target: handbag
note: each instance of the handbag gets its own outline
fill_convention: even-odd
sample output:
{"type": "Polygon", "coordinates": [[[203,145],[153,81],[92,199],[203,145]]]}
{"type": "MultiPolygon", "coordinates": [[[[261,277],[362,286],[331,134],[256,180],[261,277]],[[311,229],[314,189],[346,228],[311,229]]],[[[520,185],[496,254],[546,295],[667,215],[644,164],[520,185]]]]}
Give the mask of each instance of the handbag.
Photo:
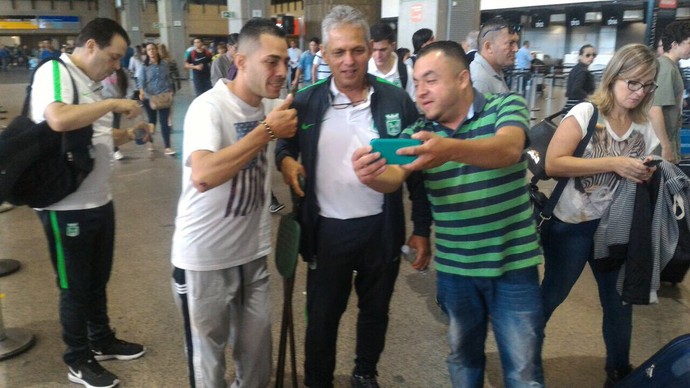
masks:
{"type": "MultiPolygon", "coordinates": [[[[540,179],[537,175],[533,175],[528,187],[530,199],[533,209],[533,213],[537,226],[537,230],[542,241],[545,241],[548,223],[552,218],[553,212],[561,195],[564,190],[569,178],[559,178],[557,183],[549,198],[539,190],[537,184],[540,179]]],[[[578,145],[572,156],[578,157],[582,156],[594,132],[599,117],[597,105],[593,105],[594,109],[593,113],[588,124],[586,135],[578,144],[578,145]]],[[[549,140],[553,135],[552,133],[549,140]]]]}
{"type": "MultiPolygon", "coordinates": [[[[15,118],[0,135],[0,155],[4,155],[0,161],[0,202],[6,201],[16,205],[26,205],[36,208],[46,207],[61,200],[75,191],[94,168],[94,155],[92,142],[93,130],[92,125],[72,131],[60,132],[53,131],[47,122],[34,123],[28,116],[33,80],[35,71],[28,86],[21,115],[15,118]]],[[[75,82],[70,73],[74,95],[72,104],[78,104],[78,90],[75,82]]],[[[50,58],[41,62],[36,69],[49,61],[57,61],[70,70],[60,58],[50,58]]]]}
{"type": "Polygon", "coordinates": [[[157,110],[169,108],[172,104],[173,100],[173,91],[164,92],[156,95],[149,96],[149,105],[152,110],[157,110]]]}
{"type": "Polygon", "coordinates": [[[533,175],[538,180],[546,180],[550,179],[545,170],[545,165],[546,153],[550,142],[557,129],[557,125],[553,120],[564,112],[560,111],[550,116],[546,117],[528,131],[529,146],[525,151],[528,163],[528,168],[533,175]]]}

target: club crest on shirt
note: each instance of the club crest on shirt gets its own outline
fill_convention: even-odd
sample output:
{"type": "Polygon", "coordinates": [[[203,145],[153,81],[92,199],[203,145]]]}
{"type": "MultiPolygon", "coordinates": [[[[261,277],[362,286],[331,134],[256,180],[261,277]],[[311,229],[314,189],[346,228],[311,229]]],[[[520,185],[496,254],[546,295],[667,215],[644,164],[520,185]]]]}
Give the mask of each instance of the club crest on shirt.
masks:
{"type": "Polygon", "coordinates": [[[79,236],[80,232],[80,230],[79,223],[70,223],[66,224],[66,230],[65,232],[67,237],[75,237],[79,236]]]}
{"type": "Polygon", "coordinates": [[[400,134],[402,130],[401,125],[401,121],[399,113],[393,113],[391,114],[386,114],[385,119],[387,134],[391,136],[396,136],[400,134]]]}

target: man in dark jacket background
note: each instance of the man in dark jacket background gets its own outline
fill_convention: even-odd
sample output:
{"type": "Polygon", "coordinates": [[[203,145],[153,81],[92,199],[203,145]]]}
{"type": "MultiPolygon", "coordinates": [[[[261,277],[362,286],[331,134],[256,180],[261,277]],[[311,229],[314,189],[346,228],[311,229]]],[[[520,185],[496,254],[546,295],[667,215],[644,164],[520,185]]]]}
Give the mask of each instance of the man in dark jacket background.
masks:
{"type": "MultiPolygon", "coordinates": [[[[322,33],[325,55],[333,76],[297,92],[293,105],[298,111],[298,134],[293,138],[279,140],[276,151],[276,161],[285,179],[304,200],[300,217],[302,228],[301,254],[310,264],[307,279],[307,324],[305,344],[305,385],[311,387],[332,387],[339,321],[346,308],[353,281],[359,299],[358,307],[356,359],[351,378],[353,388],[376,386],[377,363],[384,347],[390,301],[399,269],[400,248],[405,242],[405,222],[401,189],[389,194],[380,194],[360,183],[350,166],[353,151],[373,139],[398,137],[402,130],[418,119],[417,108],[403,89],[367,74],[367,63],[371,54],[369,27],[363,15],[350,6],[335,6],[322,22],[322,33]],[[306,185],[304,191],[298,185],[298,175],[305,177],[306,185]]],[[[429,236],[430,210],[419,175],[412,175],[408,181],[408,189],[413,200],[413,219],[416,228],[406,244],[419,251],[412,267],[418,269],[426,268],[430,258],[429,236]]]]}

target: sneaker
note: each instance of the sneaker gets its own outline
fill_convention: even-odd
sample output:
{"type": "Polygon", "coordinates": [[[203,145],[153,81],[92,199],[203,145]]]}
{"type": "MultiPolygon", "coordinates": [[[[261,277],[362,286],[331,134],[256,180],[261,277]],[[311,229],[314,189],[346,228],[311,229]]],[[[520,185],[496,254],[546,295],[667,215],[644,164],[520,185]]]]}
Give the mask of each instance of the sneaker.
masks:
{"type": "Polygon", "coordinates": [[[94,359],[88,359],[88,360],[76,363],[68,367],[68,379],[72,382],[83,385],[88,388],[108,388],[117,386],[119,383],[117,376],[105,369],[94,359]]]}
{"type": "Polygon", "coordinates": [[[124,158],[124,155],[118,150],[113,153],[113,158],[116,160],[120,160],[124,158]]]}
{"type": "Polygon", "coordinates": [[[92,351],[96,360],[100,361],[112,359],[123,360],[132,360],[141,357],[147,350],[141,345],[114,338],[109,344],[101,347],[92,346],[92,351]]]}
{"type": "Polygon", "coordinates": [[[629,366],[623,368],[612,370],[606,370],[607,378],[604,385],[604,388],[613,388],[619,382],[632,372],[633,368],[634,369],[632,365],[627,365],[629,366]]]}
{"type": "Polygon", "coordinates": [[[354,372],[351,376],[351,388],[379,388],[376,377],[376,373],[373,375],[359,375],[354,372]]]}
{"type": "Polygon", "coordinates": [[[272,213],[276,213],[285,208],[285,205],[281,203],[272,203],[269,208],[269,211],[272,213]]]}
{"type": "Polygon", "coordinates": [[[164,152],[166,154],[164,155],[168,155],[171,156],[176,154],[176,151],[170,148],[166,148],[164,152]]]}
{"type": "Polygon", "coordinates": [[[153,151],[155,150],[154,146],[152,142],[148,142],[147,145],[148,152],[149,151],[153,151]]]}
{"type": "Polygon", "coordinates": [[[2,202],[1,204],[0,202],[0,213],[5,212],[11,210],[15,208],[15,206],[10,203],[6,202],[2,202]]]}

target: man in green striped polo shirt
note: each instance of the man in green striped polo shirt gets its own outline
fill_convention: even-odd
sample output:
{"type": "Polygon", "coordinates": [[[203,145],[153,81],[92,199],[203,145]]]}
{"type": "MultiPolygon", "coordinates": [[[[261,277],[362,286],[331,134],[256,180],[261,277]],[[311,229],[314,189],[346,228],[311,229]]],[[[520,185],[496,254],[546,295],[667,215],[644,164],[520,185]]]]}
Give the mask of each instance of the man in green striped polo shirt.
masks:
{"type": "Polygon", "coordinates": [[[444,41],[430,44],[420,51],[414,70],[414,79],[417,89],[417,104],[426,116],[400,136],[422,140],[423,145],[401,149],[398,153],[419,156],[413,163],[400,166],[390,165],[369,147],[362,147],[353,154],[353,166],[360,181],[381,192],[388,192],[397,188],[411,171],[422,170],[436,226],[435,259],[439,305],[450,318],[448,338],[451,351],[447,360],[453,387],[482,387],[484,380],[484,345],[490,318],[501,357],[506,387],[540,387],[544,386],[541,359],[544,325],[537,268],[542,259],[526,186],[526,162],[522,157],[528,126],[528,111],[522,98],[512,94],[483,95],[472,88],[468,66],[462,48],[455,42],[444,41]]]}

